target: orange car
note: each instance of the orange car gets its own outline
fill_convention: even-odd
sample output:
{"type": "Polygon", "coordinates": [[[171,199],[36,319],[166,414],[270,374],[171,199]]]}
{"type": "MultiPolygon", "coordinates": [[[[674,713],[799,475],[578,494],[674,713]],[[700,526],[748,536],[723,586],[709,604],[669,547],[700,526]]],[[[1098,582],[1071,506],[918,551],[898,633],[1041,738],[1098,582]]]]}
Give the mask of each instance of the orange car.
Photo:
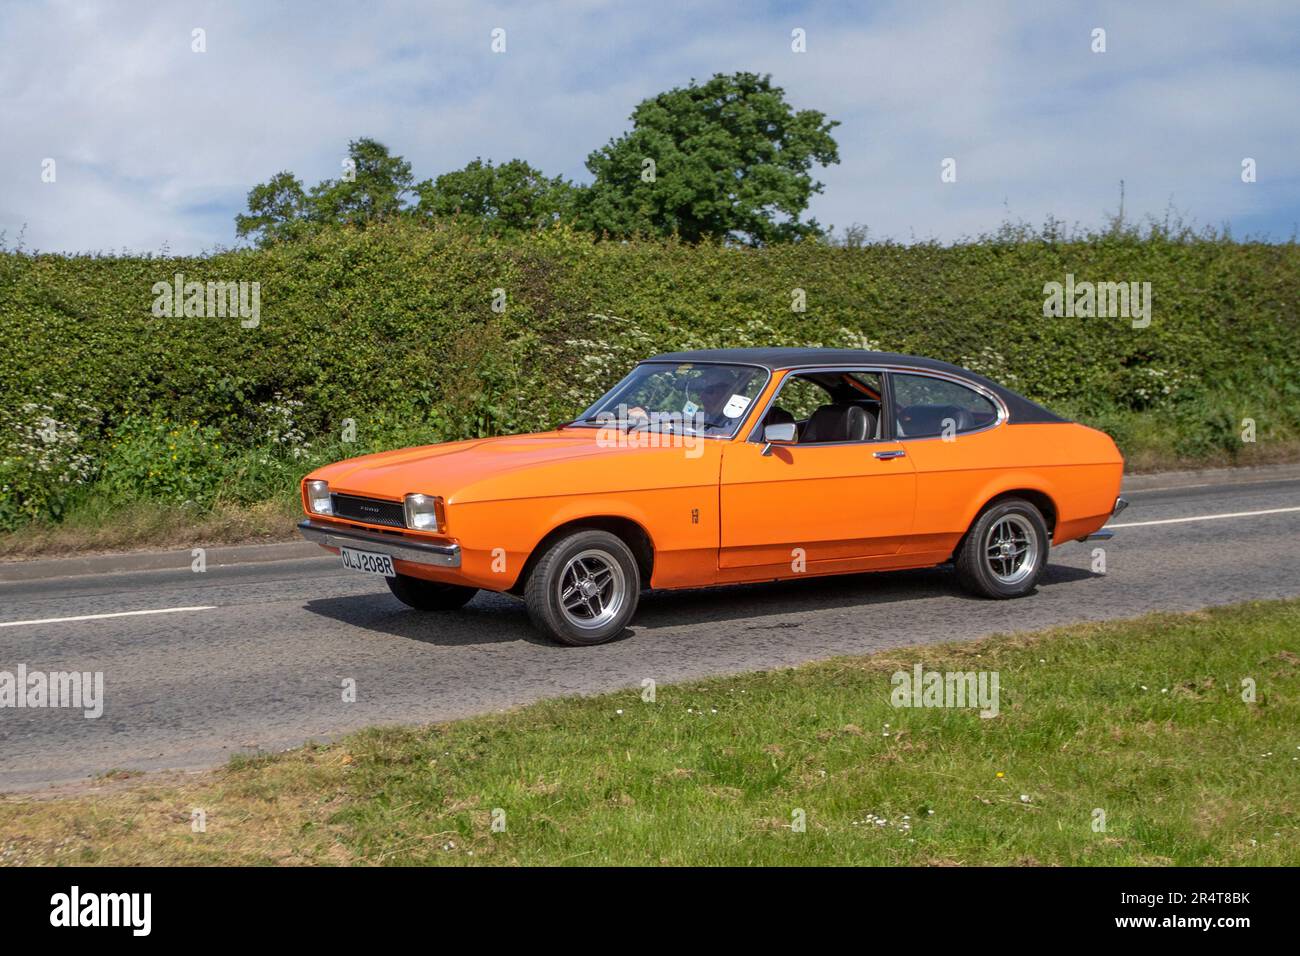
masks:
{"type": "Polygon", "coordinates": [[[303,535],[340,554],[346,568],[384,576],[397,599],[422,611],[460,608],[481,588],[523,596],[535,626],[556,640],[575,645],[599,644],[626,629],[643,588],[683,588],[953,563],[963,586],[991,599],[1021,596],[1035,587],[1052,544],[1107,536],[1101,527],[1126,504],[1119,496],[1123,459],[1108,435],[1065,419],[980,375],[931,359],[869,351],[775,348],[668,353],[643,362],[577,419],[548,432],[418,447],[355,458],[317,469],[302,481],[303,535]]]}

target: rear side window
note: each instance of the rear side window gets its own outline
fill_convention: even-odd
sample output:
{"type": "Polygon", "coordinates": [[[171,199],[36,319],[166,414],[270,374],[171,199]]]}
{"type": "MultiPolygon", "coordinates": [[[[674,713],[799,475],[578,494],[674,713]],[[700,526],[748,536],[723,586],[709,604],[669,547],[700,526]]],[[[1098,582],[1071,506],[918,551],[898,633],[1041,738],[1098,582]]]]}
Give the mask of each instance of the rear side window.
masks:
{"type": "Polygon", "coordinates": [[[972,389],[945,379],[902,373],[892,373],[896,434],[897,438],[941,437],[979,429],[997,423],[999,411],[992,401],[972,389]]]}

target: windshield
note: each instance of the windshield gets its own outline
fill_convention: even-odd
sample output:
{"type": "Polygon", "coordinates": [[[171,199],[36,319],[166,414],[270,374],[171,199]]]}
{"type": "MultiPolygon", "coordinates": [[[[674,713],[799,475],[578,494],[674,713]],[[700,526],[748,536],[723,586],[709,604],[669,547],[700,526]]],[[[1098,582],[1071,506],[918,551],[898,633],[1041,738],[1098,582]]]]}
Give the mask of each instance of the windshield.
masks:
{"type": "Polygon", "coordinates": [[[754,399],[758,396],[768,377],[767,371],[759,367],[705,363],[643,363],[582,414],[573,424],[687,433],[715,437],[730,437],[734,435],[754,399]]]}

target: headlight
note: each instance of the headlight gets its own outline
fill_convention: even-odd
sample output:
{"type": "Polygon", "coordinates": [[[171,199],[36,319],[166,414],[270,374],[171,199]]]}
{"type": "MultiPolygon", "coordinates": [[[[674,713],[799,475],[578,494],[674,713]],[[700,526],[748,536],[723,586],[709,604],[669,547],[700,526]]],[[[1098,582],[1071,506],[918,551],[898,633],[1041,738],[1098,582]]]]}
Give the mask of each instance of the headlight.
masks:
{"type": "Polygon", "coordinates": [[[327,481],[321,480],[308,481],[306,487],[306,494],[309,510],[314,513],[326,515],[332,514],[332,502],[327,481]]]}
{"type": "Polygon", "coordinates": [[[414,493],[405,495],[404,501],[405,523],[407,528],[415,530],[438,531],[442,524],[442,498],[414,493]]]}

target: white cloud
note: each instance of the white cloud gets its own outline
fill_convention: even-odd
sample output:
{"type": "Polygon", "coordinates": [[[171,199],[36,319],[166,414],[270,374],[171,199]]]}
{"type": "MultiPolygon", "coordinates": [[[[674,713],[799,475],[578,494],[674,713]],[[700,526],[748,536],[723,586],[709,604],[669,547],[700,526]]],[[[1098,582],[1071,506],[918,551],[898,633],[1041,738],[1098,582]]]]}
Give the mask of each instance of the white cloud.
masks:
{"type": "Polygon", "coordinates": [[[822,223],[865,223],[876,237],[952,239],[996,227],[1006,212],[1038,222],[1049,214],[1094,225],[1116,205],[1122,178],[1131,216],[1161,215],[1170,201],[1202,223],[1223,222],[1285,238],[1300,215],[1300,137],[1296,122],[1300,66],[1290,47],[1300,15],[1283,4],[1042,5],[908,4],[779,12],[752,4],[704,3],[679,10],[591,1],[554,7],[520,3],[456,6],[421,3],[9,4],[0,11],[0,111],[0,227],[12,238],[25,222],[27,245],[52,250],[136,249],[193,252],[234,241],[233,218],[250,186],[287,167],[309,182],[336,175],[349,138],[373,135],[410,160],[421,179],[458,167],[473,157],[526,159],[547,171],[584,179],[586,153],[623,131],[636,101],[691,78],[740,69],[771,72],[796,107],[818,108],[837,120],[842,164],[819,173],[827,188],[810,210],[822,223]],[[1238,177],[1244,155],[1259,162],[1260,182],[1247,187],[1238,177]],[[947,155],[958,159],[958,183],[941,184],[938,163],[947,155]],[[507,29],[507,54],[490,53],[490,30],[507,29]],[[808,53],[789,51],[790,29],[808,31],[808,53]],[[58,183],[40,183],[40,162],[57,158],[58,183]],[[1107,29],[1107,53],[1088,51],[1094,26],[1107,29]],[[189,51],[194,27],[207,30],[207,53],[189,51]]]}

